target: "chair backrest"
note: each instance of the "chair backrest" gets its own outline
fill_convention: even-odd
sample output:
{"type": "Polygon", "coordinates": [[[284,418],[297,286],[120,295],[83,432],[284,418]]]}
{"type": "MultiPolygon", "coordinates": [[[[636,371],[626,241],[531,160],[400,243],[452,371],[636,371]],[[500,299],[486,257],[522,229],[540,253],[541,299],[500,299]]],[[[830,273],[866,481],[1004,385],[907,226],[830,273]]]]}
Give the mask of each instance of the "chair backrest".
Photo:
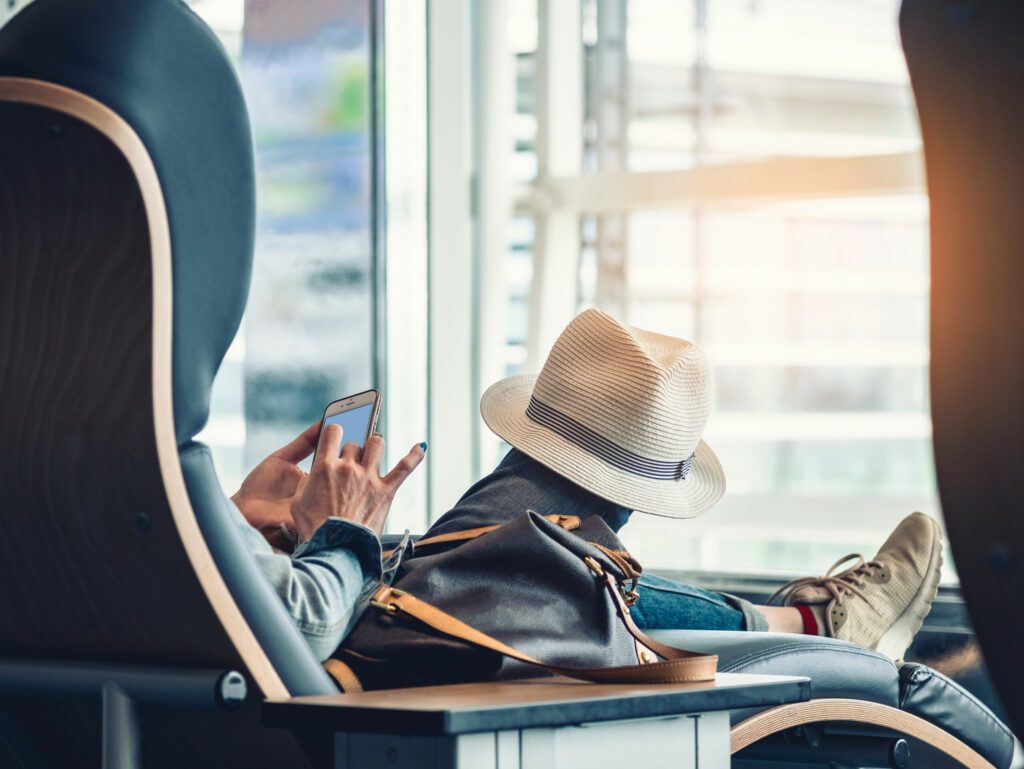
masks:
{"type": "Polygon", "coordinates": [[[1012,598],[1024,594],[1024,517],[1019,513],[1024,499],[1024,214],[1024,3],[998,0],[903,0],[900,25],[922,129],[931,215],[931,391],[937,476],[943,510],[964,595],[1000,695],[1018,729],[1024,729],[1024,693],[1019,686],[1020,621],[1012,598]]]}
{"type": "Polygon", "coordinates": [[[334,689],[243,546],[231,520],[206,448],[192,440],[207,420],[212,379],[239,325],[248,292],[254,233],[254,174],[250,128],[239,84],[227,56],[209,29],[180,0],[37,0],[0,30],[0,585],[0,656],[125,661],[166,665],[234,666],[248,671],[267,697],[330,692],[334,689]]]}

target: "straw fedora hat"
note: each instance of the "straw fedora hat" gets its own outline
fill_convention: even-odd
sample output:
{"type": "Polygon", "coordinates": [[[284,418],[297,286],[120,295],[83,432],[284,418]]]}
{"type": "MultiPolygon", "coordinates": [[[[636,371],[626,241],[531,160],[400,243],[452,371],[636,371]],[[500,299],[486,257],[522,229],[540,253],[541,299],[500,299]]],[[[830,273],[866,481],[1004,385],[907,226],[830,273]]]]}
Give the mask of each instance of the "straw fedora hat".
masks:
{"type": "Polygon", "coordinates": [[[493,384],[482,396],[481,413],[488,427],[503,439],[542,464],[598,496],[635,511],[676,518],[695,517],[712,507],[725,493],[725,477],[719,460],[701,438],[711,408],[712,374],[704,352],[693,342],[623,325],[604,313],[593,309],[579,314],[558,337],[539,375],[514,376],[493,384]]]}

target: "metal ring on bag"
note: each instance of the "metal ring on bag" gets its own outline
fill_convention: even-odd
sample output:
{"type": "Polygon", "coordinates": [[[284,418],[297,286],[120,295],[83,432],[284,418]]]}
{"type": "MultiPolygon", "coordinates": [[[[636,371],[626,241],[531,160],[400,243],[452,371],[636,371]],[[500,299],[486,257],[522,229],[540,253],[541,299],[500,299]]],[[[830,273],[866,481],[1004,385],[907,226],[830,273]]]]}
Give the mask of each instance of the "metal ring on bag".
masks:
{"type": "Polygon", "coordinates": [[[639,601],[640,595],[637,590],[638,584],[638,578],[631,579],[632,585],[627,589],[624,584],[620,584],[620,591],[627,606],[631,607],[639,601]]]}

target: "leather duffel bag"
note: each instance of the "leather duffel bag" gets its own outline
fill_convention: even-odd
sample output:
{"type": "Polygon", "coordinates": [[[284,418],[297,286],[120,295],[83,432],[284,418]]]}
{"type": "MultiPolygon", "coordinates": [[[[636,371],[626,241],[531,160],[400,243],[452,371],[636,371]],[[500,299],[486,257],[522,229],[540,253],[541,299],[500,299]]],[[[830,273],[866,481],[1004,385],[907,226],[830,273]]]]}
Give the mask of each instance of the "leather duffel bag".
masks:
{"type": "Polygon", "coordinates": [[[558,675],[588,681],[608,683],[662,683],[713,680],[718,658],[667,646],[645,636],[631,619],[629,607],[637,598],[635,587],[642,568],[600,517],[546,516],[528,511],[500,525],[450,533],[418,541],[405,554],[391,584],[380,584],[369,606],[326,667],[344,691],[353,691],[558,675]]]}

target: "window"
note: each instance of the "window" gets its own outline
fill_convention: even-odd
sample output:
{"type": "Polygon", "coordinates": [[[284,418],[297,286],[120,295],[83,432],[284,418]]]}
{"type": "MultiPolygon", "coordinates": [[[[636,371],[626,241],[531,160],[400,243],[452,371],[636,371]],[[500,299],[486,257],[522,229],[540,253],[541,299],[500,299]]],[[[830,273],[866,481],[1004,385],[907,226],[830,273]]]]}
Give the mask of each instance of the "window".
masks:
{"type": "MultiPolygon", "coordinates": [[[[282,0],[194,0],[191,7],[212,27],[237,63],[253,126],[256,153],[258,225],[252,286],[243,325],[216,379],[209,425],[198,438],[211,445],[222,484],[230,494],[253,465],[318,419],[328,401],[374,387],[385,396],[378,427],[387,435],[389,464],[426,436],[425,363],[425,142],[422,70],[425,43],[422,8],[383,19],[381,3],[297,4],[282,0]],[[398,93],[410,92],[412,99],[389,99],[389,109],[382,109],[383,90],[375,74],[388,69],[398,93]],[[380,45],[384,35],[396,39],[392,54],[380,45]],[[393,131],[396,139],[385,151],[384,132],[393,131]]],[[[390,522],[392,529],[425,528],[426,480],[419,473],[408,481],[390,522]]]]}
{"type": "Polygon", "coordinates": [[[637,516],[623,535],[648,568],[815,572],[852,549],[870,554],[899,518],[916,508],[937,515],[928,396],[928,217],[917,123],[896,29],[897,0],[524,0],[416,2],[299,6],[284,1],[193,0],[237,60],[253,118],[259,179],[259,227],[253,288],[246,320],[217,380],[211,422],[202,437],[213,445],[222,479],[232,489],[250,466],[311,422],[329,399],[377,384],[383,389],[391,462],[424,437],[432,447],[425,472],[416,473],[394,508],[391,530],[422,530],[506,449],[477,418],[479,393],[500,376],[538,370],[554,337],[578,311],[595,305],[629,323],[698,340],[716,365],[716,406],[705,436],[725,464],[730,489],[720,506],[697,520],[676,522],[637,516]]]}
{"type": "MultiPolygon", "coordinates": [[[[816,572],[853,549],[871,555],[897,520],[915,509],[939,515],[932,464],[928,388],[928,264],[927,215],[916,118],[896,26],[897,0],[582,0],[568,3],[510,0],[507,56],[515,60],[506,173],[512,196],[504,260],[505,374],[536,370],[558,330],[576,311],[595,305],[628,323],[700,341],[716,368],[716,406],[705,437],[722,459],[730,485],[724,502],[700,519],[676,522],[636,515],[623,536],[648,568],[816,572]]],[[[496,462],[504,447],[484,431],[482,464],[496,462]]]]}
{"type": "MultiPolygon", "coordinates": [[[[379,425],[388,437],[388,466],[426,437],[426,88],[424,72],[426,45],[424,2],[405,2],[402,13],[384,15],[384,2],[294,4],[284,0],[186,0],[193,10],[213,29],[238,68],[253,127],[257,178],[257,231],[254,270],[245,318],[214,382],[209,422],[198,438],[210,445],[224,490],[231,494],[251,467],[318,419],[328,401],[375,386],[385,397],[379,425]],[[386,70],[392,87],[386,94],[379,76],[386,70]],[[384,147],[385,132],[394,140],[384,147]]],[[[427,526],[425,472],[407,480],[390,521],[391,528],[421,531],[427,526]]],[[[0,0],[0,26],[31,1],[0,0]]]]}
{"type": "MultiPolygon", "coordinates": [[[[374,42],[373,3],[291,3],[286,0],[190,0],[191,7],[212,27],[237,65],[251,116],[256,149],[258,216],[254,272],[246,316],[215,381],[209,423],[198,438],[211,446],[222,483],[232,492],[250,467],[316,420],[328,401],[372,387],[384,378],[382,330],[374,318],[384,283],[377,263],[380,252],[373,206],[375,164],[373,69],[374,42]]],[[[0,24],[29,1],[0,0],[0,24]]]]}

